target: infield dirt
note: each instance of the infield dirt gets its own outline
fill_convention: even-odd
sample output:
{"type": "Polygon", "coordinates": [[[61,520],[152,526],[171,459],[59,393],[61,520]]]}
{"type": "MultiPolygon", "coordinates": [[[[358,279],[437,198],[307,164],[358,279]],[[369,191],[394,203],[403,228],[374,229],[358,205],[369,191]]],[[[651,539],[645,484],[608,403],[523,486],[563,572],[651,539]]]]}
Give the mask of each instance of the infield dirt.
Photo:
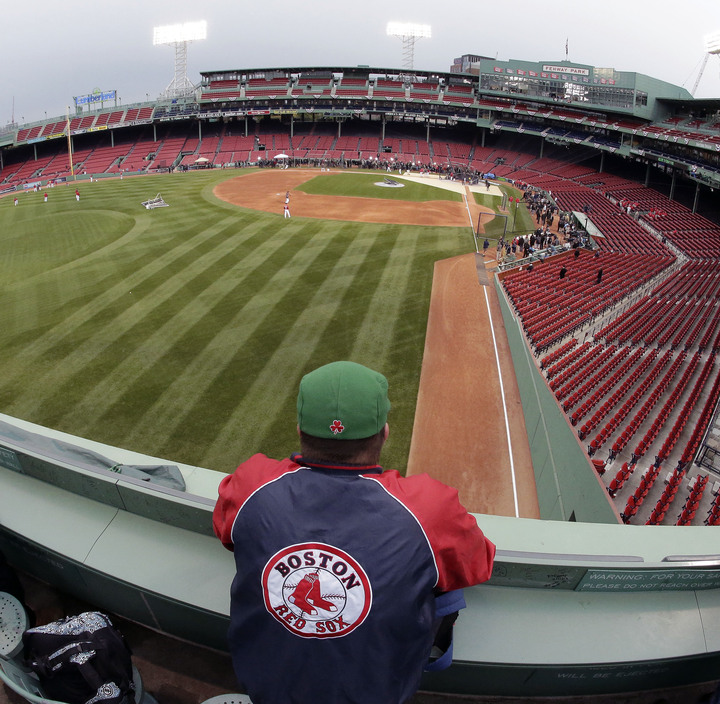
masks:
{"type": "MultiPolygon", "coordinates": [[[[286,192],[290,192],[290,208],[292,216],[348,221],[413,225],[465,227],[476,221],[478,212],[493,213],[488,209],[477,205],[472,198],[468,198],[468,208],[464,203],[444,200],[428,201],[421,203],[375,198],[344,196],[328,196],[309,194],[295,189],[318,174],[318,170],[302,169],[265,169],[224,181],[215,188],[215,196],[235,205],[283,216],[286,192]]],[[[379,171],[377,180],[382,182],[383,174],[379,171]]],[[[338,172],[336,176],[340,179],[344,173],[338,172]]]]}

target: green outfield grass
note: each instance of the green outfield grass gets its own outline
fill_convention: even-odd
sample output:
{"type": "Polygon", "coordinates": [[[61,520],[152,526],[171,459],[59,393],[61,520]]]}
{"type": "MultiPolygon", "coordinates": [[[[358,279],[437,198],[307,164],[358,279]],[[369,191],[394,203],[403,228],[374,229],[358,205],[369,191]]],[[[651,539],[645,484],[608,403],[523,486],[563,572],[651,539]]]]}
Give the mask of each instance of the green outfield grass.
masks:
{"type": "MultiPolygon", "coordinates": [[[[508,210],[502,211],[502,215],[508,217],[483,218],[484,235],[494,240],[498,239],[502,236],[509,240],[516,236],[530,234],[535,228],[532,218],[526,207],[522,203],[518,206],[508,204],[508,210]]],[[[474,196],[475,202],[482,206],[490,208],[498,212],[502,201],[502,197],[475,191],[474,196]]],[[[510,198],[522,197],[522,191],[507,183],[499,182],[498,187],[510,198]]]]}
{"type": "Polygon", "coordinates": [[[382,171],[370,173],[345,172],[339,176],[321,173],[298,187],[298,190],[315,195],[324,195],[380,198],[392,200],[401,200],[417,202],[445,200],[457,202],[462,202],[462,194],[403,179],[382,171]],[[387,177],[404,185],[402,188],[376,185],[387,177]]]}
{"type": "Polygon", "coordinates": [[[0,200],[0,408],[4,413],[85,437],[169,459],[228,472],[256,450],[278,457],[297,449],[294,406],[299,377],[316,366],[336,359],[351,359],[383,371],[389,378],[391,391],[391,435],[384,458],[386,467],[405,468],[417,395],[434,261],[472,250],[470,228],[440,228],[342,223],[265,214],[232,206],[213,197],[213,185],[239,172],[212,171],[80,183],[81,202],[74,201],[75,184],[48,189],[49,203],[43,203],[42,193],[21,194],[19,207],[8,196],[0,200]],[[160,193],[171,207],[147,211],[139,203],[160,193]]]}

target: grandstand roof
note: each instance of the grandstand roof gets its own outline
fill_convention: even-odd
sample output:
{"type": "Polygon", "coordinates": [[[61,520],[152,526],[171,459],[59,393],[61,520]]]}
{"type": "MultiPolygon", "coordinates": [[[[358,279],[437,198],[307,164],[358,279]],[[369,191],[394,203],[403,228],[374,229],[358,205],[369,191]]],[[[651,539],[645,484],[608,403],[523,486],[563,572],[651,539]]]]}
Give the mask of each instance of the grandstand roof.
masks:
{"type": "Polygon", "coordinates": [[[685,114],[716,113],[720,114],[720,98],[702,98],[680,99],[664,98],[659,100],[664,103],[673,108],[676,112],[685,114]]]}

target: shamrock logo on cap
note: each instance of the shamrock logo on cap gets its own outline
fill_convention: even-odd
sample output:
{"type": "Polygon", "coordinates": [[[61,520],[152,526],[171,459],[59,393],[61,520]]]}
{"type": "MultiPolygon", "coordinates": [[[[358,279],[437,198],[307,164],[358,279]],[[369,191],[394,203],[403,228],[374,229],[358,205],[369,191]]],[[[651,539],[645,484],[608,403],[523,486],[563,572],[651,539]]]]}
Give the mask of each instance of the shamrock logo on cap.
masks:
{"type": "Polygon", "coordinates": [[[331,432],[336,435],[343,432],[345,428],[340,420],[334,420],[330,427],[331,432]]]}

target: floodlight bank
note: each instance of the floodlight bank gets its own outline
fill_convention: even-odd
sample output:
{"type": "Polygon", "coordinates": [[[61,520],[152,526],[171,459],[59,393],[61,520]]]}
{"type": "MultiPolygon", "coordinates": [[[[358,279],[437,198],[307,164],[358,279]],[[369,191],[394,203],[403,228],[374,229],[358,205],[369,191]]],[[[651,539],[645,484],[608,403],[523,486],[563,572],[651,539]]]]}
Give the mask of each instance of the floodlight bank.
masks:
{"type": "Polygon", "coordinates": [[[407,37],[431,38],[431,26],[411,23],[389,22],[387,26],[387,36],[407,37]]]}
{"type": "Polygon", "coordinates": [[[207,35],[207,21],[202,21],[154,27],[153,32],[153,45],[168,44],[206,39],[207,35]]]}
{"type": "Polygon", "coordinates": [[[720,32],[716,32],[706,36],[705,39],[706,53],[711,54],[720,55],[720,32]]]}

